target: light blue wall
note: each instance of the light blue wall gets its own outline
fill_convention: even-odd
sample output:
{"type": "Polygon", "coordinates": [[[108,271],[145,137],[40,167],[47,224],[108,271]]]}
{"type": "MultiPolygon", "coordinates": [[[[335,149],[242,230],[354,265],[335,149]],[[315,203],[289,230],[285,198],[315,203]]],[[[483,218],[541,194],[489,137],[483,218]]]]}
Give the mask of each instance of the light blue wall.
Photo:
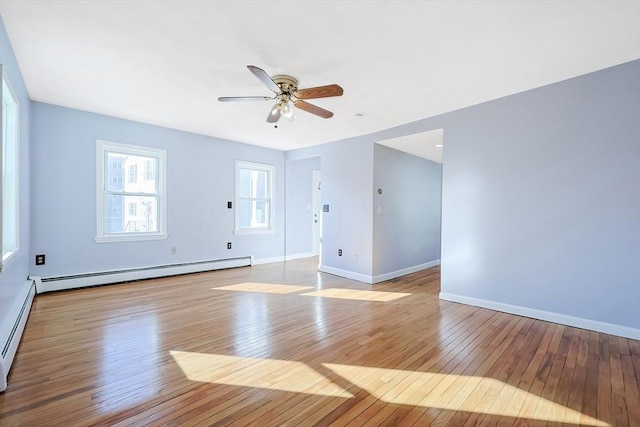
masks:
{"type": "Polygon", "coordinates": [[[333,255],[338,246],[353,248],[370,245],[375,253],[381,242],[372,240],[373,146],[376,141],[443,128],[445,132],[442,184],[442,293],[522,308],[640,330],[640,119],[640,60],[624,64],[526,92],[356,138],[288,152],[287,159],[322,156],[323,181],[332,191],[323,192],[323,203],[331,202],[332,213],[325,217],[324,264],[350,272],[372,274],[374,263],[357,267],[333,255]]]}
{"type": "Polygon", "coordinates": [[[5,327],[6,315],[25,293],[23,283],[29,273],[52,276],[247,255],[265,259],[284,256],[285,162],[320,156],[322,160],[323,183],[322,204],[330,204],[330,212],[324,215],[323,266],[369,278],[374,272],[374,163],[374,141],[441,128],[445,129],[442,206],[442,292],[640,329],[640,61],[635,61],[556,84],[364,136],[285,153],[39,103],[30,103],[4,28],[0,24],[0,59],[21,104],[20,164],[20,255],[0,276],[0,326],[5,327]],[[95,139],[167,148],[169,161],[169,239],[163,241],[95,244],[95,139]],[[233,237],[233,212],[226,209],[226,202],[233,199],[233,161],[237,159],[276,164],[277,235],[257,237],[233,237]],[[47,254],[47,265],[37,268],[30,263],[35,253],[47,254]],[[234,250],[226,251],[226,241],[234,242],[234,250]],[[179,248],[176,255],[169,254],[172,246],[179,248]],[[337,257],[337,248],[343,249],[343,257],[337,257]]]}
{"type": "Polygon", "coordinates": [[[321,194],[322,204],[329,204],[329,213],[323,213],[322,250],[321,268],[331,272],[346,273],[352,277],[365,281],[372,276],[372,256],[373,252],[372,225],[373,151],[373,142],[367,137],[360,137],[287,152],[287,160],[292,161],[321,156],[322,172],[322,189],[321,194]],[[338,249],[342,249],[344,256],[338,256],[338,249]],[[357,254],[356,259],[352,254],[357,254]]]}
{"type": "Polygon", "coordinates": [[[373,147],[366,139],[352,139],[329,144],[322,157],[323,187],[321,195],[323,204],[329,204],[330,212],[323,214],[323,229],[322,233],[323,245],[322,265],[338,269],[370,276],[372,272],[372,255],[373,251],[372,228],[372,207],[373,147]],[[338,256],[338,249],[343,249],[343,256],[338,256]]]}
{"type": "Polygon", "coordinates": [[[32,266],[32,274],[49,277],[140,267],[152,266],[253,255],[257,260],[284,257],[285,157],[283,152],[159,127],[41,103],[34,102],[32,109],[33,118],[32,139],[33,228],[32,255],[45,253],[47,263],[43,266],[32,266]],[[166,149],[168,166],[168,240],[113,243],[96,243],[96,143],[97,139],[166,149]],[[234,201],[234,169],[236,159],[275,165],[276,234],[260,236],[234,236],[234,211],[227,208],[227,201],[234,201]],[[225,244],[233,242],[233,250],[227,250],[225,244]],[[171,254],[171,247],[177,247],[177,254],[171,254]]]}
{"type": "Polygon", "coordinates": [[[3,67],[4,76],[11,87],[17,99],[19,106],[19,217],[19,247],[17,256],[0,274],[0,346],[4,346],[29,289],[25,284],[29,273],[30,259],[29,255],[30,233],[30,122],[30,103],[27,91],[5,29],[4,24],[0,18],[0,62],[3,67]]]}
{"type": "Polygon", "coordinates": [[[444,122],[442,265],[442,292],[634,328],[640,328],[640,60],[451,113],[433,121],[444,122]]]}
{"type": "Polygon", "coordinates": [[[286,173],[286,256],[293,256],[312,253],[313,249],[313,225],[312,198],[313,170],[321,170],[321,160],[319,156],[310,158],[292,161],[287,161],[286,173]]]}
{"type": "Polygon", "coordinates": [[[440,164],[375,143],[374,149],[373,224],[373,276],[383,275],[407,269],[440,259],[441,199],[441,176],[442,168],[440,164]],[[378,189],[382,189],[382,194],[378,194],[378,189]]]}

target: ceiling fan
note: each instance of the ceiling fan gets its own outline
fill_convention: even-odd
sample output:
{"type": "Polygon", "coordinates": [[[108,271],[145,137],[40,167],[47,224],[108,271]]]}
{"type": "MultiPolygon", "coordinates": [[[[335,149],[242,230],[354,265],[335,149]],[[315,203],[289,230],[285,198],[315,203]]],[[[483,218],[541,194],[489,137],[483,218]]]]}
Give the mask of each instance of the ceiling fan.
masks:
{"type": "Polygon", "coordinates": [[[264,96],[220,97],[217,99],[222,102],[247,101],[261,101],[276,100],[276,103],[271,110],[267,118],[267,122],[272,123],[276,123],[282,118],[288,121],[293,120],[293,110],[290,103],[300,109],[323,118],[331,118],[334,113],[309,103],[304,100],[309,99],[314,99],[326,97],[341,96],[344,90],[338,85],[334,84],[303,89],[298,89],[298,81],[293,77],[286,75],[276,75],[272,77],[267,74],[263,69],[249,64],[247,68],[268,88],[276,94],[272,97],[264,96]]]}

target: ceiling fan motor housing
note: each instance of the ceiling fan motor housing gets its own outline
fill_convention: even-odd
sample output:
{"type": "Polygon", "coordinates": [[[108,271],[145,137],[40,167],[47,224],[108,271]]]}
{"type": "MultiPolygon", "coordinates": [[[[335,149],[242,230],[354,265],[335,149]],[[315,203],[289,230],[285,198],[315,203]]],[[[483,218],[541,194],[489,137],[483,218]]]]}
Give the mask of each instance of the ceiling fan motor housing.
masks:
{"type": "Polygon", "coordinates": [[[297,108],[305,111],[325,119],[333,117],[333,113],[329,111],[307,102],[306,100],[310,99],[339,96],[343,95],[343,90],[338,84],[333,84],[309,88],[298,90],[298,80],[291,76],[287,75],[278,75],[270,76],[262,69],[253,65],[247,65],[248,70],[252,73],[269,89],[275,93],[275,97],[259,96],[233,97],[219,97],[218,100],[223,102],[236,101],[241,101],[276,100],[276,104],[271,110],[267,119],[267,123],[277,123],[281,116],[289,120],[293,117],[290,102],[297,108]]]}
{"type": "Polygon", "coordinates": [[[297,91],[298,85],[298,81],[293,77],[286,75],[276,75],[271,78],[280,88],[282,92],[286,93],[287,95],[291,95],[297,91]]]}

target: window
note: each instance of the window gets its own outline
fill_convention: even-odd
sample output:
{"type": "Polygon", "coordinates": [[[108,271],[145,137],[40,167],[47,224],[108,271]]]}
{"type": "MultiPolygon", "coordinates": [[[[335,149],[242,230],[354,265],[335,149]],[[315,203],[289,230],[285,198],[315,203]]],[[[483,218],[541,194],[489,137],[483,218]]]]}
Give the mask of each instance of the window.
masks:
{"type": "Polygon", "coordinates": [[[147,160],[145,163],[145,174],[144,179],[146,180],[150,180],[154,179],[154,164],[152,160],[147,160]]]}
{"type": "MultiPolygon", "coordinates": [[[[0,271],[13,259],[18,249],[18,128],[18,106],[15,96],[3,77],[0,93],[2,100],[2,115],[0,121],[2,125],[2,148],[0,152],[1,185],[0,210],[0,217],[2,225],[0,232],[0,241],[2,248],[2,257],[0,261],[0,271]]],[[[0,66],[0,76],[2,71],[0,66]]]]}
{"type": "Polygon", "coordinates": [[[135,163],[128,166],[129,169],[128,180],[129,183],[136,183],[137,181],[137,164],[135,163]]]}
{"type": "Polygon", "coordinates": [[[236,161],[236,198],[235,221],[235,234],[275,233],[274,222],[273,183],[274,179],[274,166],[242,161],[236,161]]]}
{"type": "Polygon", "coordinates": [[[166,191],[166,151],[158,149],[101,141],[97,141],[97,227],[96,242],[166,239],[166,191]],[[137,170],[147,170],[147,163],[156,172],[152,178],[138,181],[137,170]]]}

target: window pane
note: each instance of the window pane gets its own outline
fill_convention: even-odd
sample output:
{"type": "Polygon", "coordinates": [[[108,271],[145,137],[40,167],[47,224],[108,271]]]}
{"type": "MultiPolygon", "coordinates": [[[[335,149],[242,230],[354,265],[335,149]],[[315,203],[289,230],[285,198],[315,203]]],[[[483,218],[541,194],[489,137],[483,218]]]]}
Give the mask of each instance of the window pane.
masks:
{"type": "Polygon", "coordinates": [[[275,169],[272,165],[240,161],[236,161],[236,198],[235,221],[235,230],[241,234],[262,233],[274,232],[273,216],[272,191],[273,174],[275,169]]]}
{"type": "Polygon", "coordinates": [[[124,192],[141,193],[157,193],[156,176],[150,176],[147,180],[146,175],[148,164],[150,169],[155,171],[157,159],[143,156],[137,156],[129,155],[124,158],[124,167],[128,172],[128,178],[124,184],[124,192]],[[145,173],[145,180],[138,176],[140,173],[145,173]]]}
{"type": "Polygon", "coordinates": [[[107,178],[106,183],[108,191],[122,191],[124,182],[123,178],[124,174],[124,161],[126,158],[126,156],[121,154],[115,153],[108,153],[107,158],[107,178]]]}
{"type": "Polygon", "coordinates": [[[3,78],[2,85],[2,164],[0,164],[1,176],[1,183],[2,211],[0,215],[2,222],[2,259],[14,252],[18,247],[18,166],[17,162],[18,150],[18,110],[16,101],[3,78]]]}
{"type": "Polygon", "coordinates": [[[128,183],[136,183],[137,179],[137,164],[130,164],[128,167],[128,183]]]}
{"type": "Polygon", "coordinates": [[[115,195],[108,195],[106,202],[106,229],[107,233],[119,232],[123,232],[123,223],[124,219],[123,210],[124,201],[123,200],[123,196],[115,195]]]}
{"type": "Polygon", "coordinates": [[[156,193],[157,189],[156,184],[156,180],[153,172],[156,168],[157,159],[148,157],[127,155],[115,152],[108,152],[107,157],[107,179],[106,183],[108,191],[121,191],[137,193],[156,193]],[[139,173],[144,171],[145,175],[144,179],[138,179],[139,173]]]}
{"type": "Polygon", "coordinates": [[[158,232],[158,204],[157,197],[153,196],[137,196],[107,195],[106,212],[107,220],[106,225],[106,233],[158,232]]]}
{"type": "Polygon", "coordinates": [[[269,204],[267,200],[261,200],[241,199],[239,208],[240,228],[268,228],[269,224],[269,204]]]}
{"type": "Polygon", "coordinates": [[[255,194],[252,195],[252,197],[259,198],[264,198],[268,197],[267,192],[268,178],[267,171],[253,171],[253,175],[254,181],[253,183],[255,194]]]}
{"type": "Polygon", "coordinates": [[[156,159],[147,159],[145,162],[145,180],[151,180],[154,178],[155,160],[156,159]]]}
{"type": "Polygon", "coordinates": [[[268,202],[265,200],[257,200],[252,202],[253,216],[253,227],[268,227],[268,202]]]}
{"type": "Polygon", "coordinates": [[[239,187],[238,189],[240,197],[245,198],[251,197],[251,170],[247,169],[239,169],[239,187]]]}
{"type": "Polygon", "coordinates": [[[139,240],[154,240],[166,238],[166,209],[163,198],[166,196],[163,169],[166,163],[166,151],[154,148],[115,143],[97,140],[97,152],[100,157],[97,179],[100,186],[96,204],[99,213],[103,214],[97,223],[96,242],[139,240]]]}

